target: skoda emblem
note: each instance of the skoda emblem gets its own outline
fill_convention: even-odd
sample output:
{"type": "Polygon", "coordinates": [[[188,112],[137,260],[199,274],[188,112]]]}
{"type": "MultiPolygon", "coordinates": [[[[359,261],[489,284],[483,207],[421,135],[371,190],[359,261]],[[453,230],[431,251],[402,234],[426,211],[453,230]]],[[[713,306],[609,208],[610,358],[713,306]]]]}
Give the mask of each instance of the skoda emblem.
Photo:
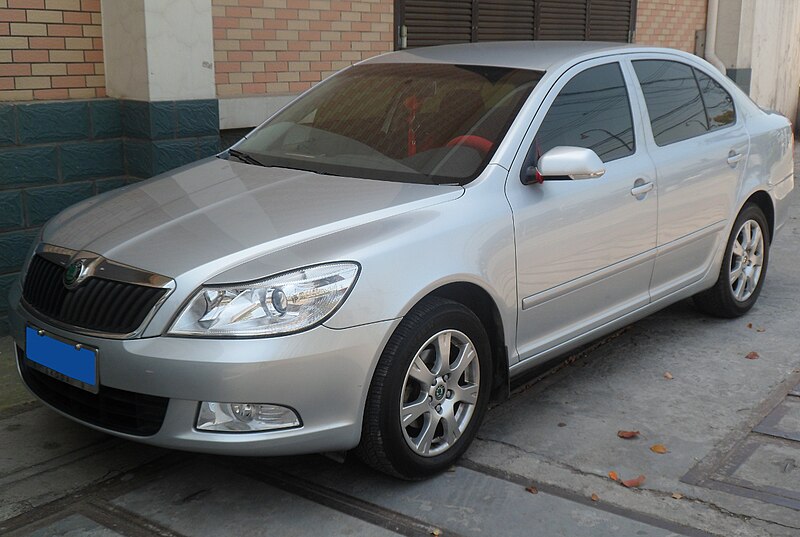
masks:
{"type": "Polygon", "coordinates": [[[83,258],[75,261],[68,265],[64,273],[63,282],[68,289],[72,289],[82,282],[85,276],[86,269],[83,258]]]}
{"type": "Polygon", "coordinates": [[[445,390],[444,386],[440,385],[436,388],[435,392],[435,396],[437,400],[441,400],[444,396],[445,394],[445,390]]]}

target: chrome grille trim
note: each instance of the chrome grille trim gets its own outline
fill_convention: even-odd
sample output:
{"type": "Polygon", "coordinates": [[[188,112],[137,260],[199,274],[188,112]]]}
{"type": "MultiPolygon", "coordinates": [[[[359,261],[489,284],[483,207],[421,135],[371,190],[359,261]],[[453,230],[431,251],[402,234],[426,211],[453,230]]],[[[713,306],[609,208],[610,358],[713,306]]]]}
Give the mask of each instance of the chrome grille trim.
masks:
{"type": "MultiPolygon", "coordinates": [[[[93,252],[79,251],[43,243],[38,245],[32,258],[26,264],[26,270],[23,274],[22,285],[23,290],[22,305],[31,316],[53,327],[62,329],[74,334],[80,334],[92,337],[115,339],[131,339],[139,337],[152,319],[156,312],[171,294],[176,287],[174,279],[109,260],[93,252]],[[165,290],[149,310],[135,329],[121,333],[82,327],[57,319],[39,310],[27,300],[24,290],[26,289],[25,282],[32,265],[32,260],[37,256],[48,262],[64,267],[76,260],[81,259],[86,260],[87,280],[93,277],[98,281],[107,280],[137,286],[165,290]]],[[[91,303],[87,306],[98,307],[103,305],[91,303]]]]}
{"type": "Polygon", "coordinates": [[[42,243],[36,249],[35,253],[47,259],[64,267],[77,260],[83,259],[89,262],[87,267],[89,271],[87,277],[96,276],[115,281],[150,287],[165,288],[174,280],[168,277],[109,260],[98,254],[86,251],[78,251],[58,246],[42,243]]]}

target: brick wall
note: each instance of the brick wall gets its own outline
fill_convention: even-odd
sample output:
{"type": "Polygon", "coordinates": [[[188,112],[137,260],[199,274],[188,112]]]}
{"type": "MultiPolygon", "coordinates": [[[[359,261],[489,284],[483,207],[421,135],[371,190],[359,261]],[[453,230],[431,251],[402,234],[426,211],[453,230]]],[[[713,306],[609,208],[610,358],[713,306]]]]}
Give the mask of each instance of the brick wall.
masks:
{"type": "Polygon", "coordinates": [[[636,33],[635,43],[669,47],[693,53],[695,48],[695,31],[705,29],[707,10],[707,0],[639,0],[637,10],[636,33]]]}
{"type": "Polygon", "coordinates": [[[105,89],[100,4],[100,0],[0,0],[0,101],[10,101],[52,99],[85,99],[105,96],[105,89]]]}
{"type": "Polygon", "coordinates": [[[217,96],[226,97],[253,94],[284,94],[301,92],[332,73],[353,63],[393,49],[393,0],[371,0],[349,1],[325,0],[212,0],[213,10],[217,96]]]}

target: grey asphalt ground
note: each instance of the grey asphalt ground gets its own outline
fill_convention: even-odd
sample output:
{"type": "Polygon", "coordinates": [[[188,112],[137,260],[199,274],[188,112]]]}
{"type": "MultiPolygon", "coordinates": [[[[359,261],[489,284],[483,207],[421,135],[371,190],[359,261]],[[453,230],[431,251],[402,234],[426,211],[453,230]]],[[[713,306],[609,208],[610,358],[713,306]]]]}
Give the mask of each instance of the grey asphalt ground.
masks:
{"type": "Polygon", "coordinates": [[[559,369],[517,385],[511,399],[491,409],[473,447],[454,469],[426,482],[404,483],[377,475],[348,457],[343,465],[322,456],[264,459],[214,457],[167,451],[119,440],[82,427],[31,401],[15,378],[11,339],[0,339],[0,534],[48,536],[138,536],[454,535],[629,536],[705,535],[724,536],[800,536],[800,202],[796,202],[789,222],[774,244],[766,285],[756,307],[744,318],[726,321],[701,316],[688,302],[679,303],[594,344],[567,359],[559,369]],[[624,480],[645,475],[643,486],[628,489],[608,477],[612,470],[624,480]],[[617,430],[640,431],[637,439],[619,439],[617,430]],[[656,443],[665,446],[666,454],[650,450],[656,443]],[[760,357],[751,361],[745,357],[754,350],[760,357]]]}

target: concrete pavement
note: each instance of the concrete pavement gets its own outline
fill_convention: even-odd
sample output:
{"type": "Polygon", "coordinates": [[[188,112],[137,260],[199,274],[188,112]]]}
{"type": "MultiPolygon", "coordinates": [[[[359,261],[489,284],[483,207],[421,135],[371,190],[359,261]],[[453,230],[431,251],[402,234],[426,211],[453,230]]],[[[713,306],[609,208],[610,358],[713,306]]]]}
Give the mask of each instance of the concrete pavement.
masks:
{"type": "Polygon", "coordinates": [[[34,400],[19,380],[14,360],[14,345],[11,337],[0,337],[0,412],[3,408],[34,400]]]}
{"type": "Polygon", "coordinates": [[[167,536],[272,535],[465,535],[625,536],[632,535],[798,536],[800,530],[800,302],[800,203],[796,203],[789,222],[773,245],[767,283],[756,307],[745,318],[727,321],[705,318],[685,301],[641,321],[570,357],[560,369],[517,387],[511,399],[491,409],[474,445],[452,471],[425,482],[406,483],[379,476],[350,459],[341,465],[321,456],[267,459],[213,457],[166,451],[118,440],[86,429],[29,400],[14,377],[10,339],[0,339],[0,534],[19,535],[167,536]],[[607,476],[613,470],[623,479],[645,475],[642,487],[627,489],[607,476]],[[617,430],[640,431],[635,439],[619,439],[617,430]],[[666,454],[650,450],[656,443],[665,446],[666,454]],[[745,356],[753,350],[760,356],[752,361],[745,356]]]}

